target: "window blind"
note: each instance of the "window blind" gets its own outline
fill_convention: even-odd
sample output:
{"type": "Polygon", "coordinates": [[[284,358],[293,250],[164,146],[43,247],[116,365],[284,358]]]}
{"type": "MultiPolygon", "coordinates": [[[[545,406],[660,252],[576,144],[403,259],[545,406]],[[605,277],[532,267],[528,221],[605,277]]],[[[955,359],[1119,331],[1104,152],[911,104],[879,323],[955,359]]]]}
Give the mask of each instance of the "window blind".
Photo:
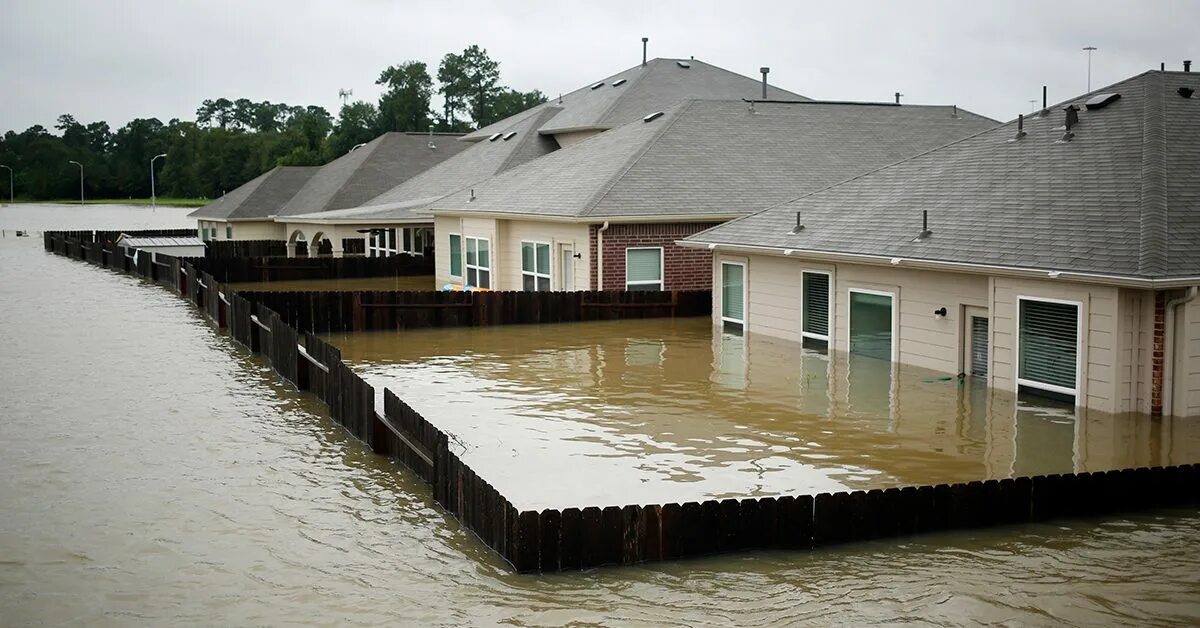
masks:
{"type": "Polygon", "coordinates": [[[804,272],[802,276],[803,306],[803,331],[810,334],[826,337],[829,335],[828,321],[829,307],[829,275],[818,273],[804,272]]]}
{"type": "Polygon", "coordinates": [[[1074,390],[1076,386],[1076,378],[1078,347],[1078,326],[1079,314],[1077,305],[1026,300],[1021,300],[1020,305],[1019,326],[1020,340],[1019,378],[1074,390]]]}

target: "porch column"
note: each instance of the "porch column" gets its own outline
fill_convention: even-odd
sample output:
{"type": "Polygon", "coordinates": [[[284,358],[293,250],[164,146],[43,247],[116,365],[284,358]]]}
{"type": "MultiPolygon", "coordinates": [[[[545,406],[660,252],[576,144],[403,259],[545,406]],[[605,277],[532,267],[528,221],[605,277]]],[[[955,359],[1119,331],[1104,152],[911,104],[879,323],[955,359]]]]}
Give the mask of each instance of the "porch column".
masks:
{"type": "Polygon", "coordinates": [[[286,255],[288,258],[292,258],[296,257],[296,244],[290,241],[286,245],[286,255]]]}

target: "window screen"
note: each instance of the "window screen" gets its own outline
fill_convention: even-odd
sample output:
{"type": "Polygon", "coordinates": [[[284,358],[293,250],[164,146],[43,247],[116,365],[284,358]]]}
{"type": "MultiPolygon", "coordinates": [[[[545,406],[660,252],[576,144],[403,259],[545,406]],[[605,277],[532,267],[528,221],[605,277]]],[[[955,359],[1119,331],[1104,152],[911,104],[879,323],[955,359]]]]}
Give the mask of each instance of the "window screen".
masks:
{"type": "Polygon", "coordinates": [[[739,264],[722,263],[722,318],[731,322],[744,323],[744,266],[739,264]]]}
{"type": "Polygon", "coordinates": [[[1027,300],[1021,300],[1019,319],[1019,378],[1035,384],[1040,383],[1075,391],[1078,351],[1078,328],[1079,314],[1077,305],[1027,300]]]}
{"type": "Polygon", "coordinates": [[[462,243],[460,234],[450,234],[449,239],[450,273],[451,276],[462,277],[462,243]]]}
{"type": "Polygon", "coordinates": [[[663,286],[662,248],[631,248],[626,250],[626,290],[662,290],[663,286]]]}

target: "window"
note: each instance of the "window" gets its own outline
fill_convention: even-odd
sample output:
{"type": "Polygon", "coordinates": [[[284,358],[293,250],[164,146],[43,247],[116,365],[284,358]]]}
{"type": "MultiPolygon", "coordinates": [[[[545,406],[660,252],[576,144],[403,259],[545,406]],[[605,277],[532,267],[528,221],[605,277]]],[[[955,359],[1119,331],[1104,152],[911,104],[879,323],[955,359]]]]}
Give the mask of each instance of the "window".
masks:
{"type": "Polygon", "coordinates": [[[200,222],[200,229],[199,229],[202,240],[207,241],[209,240],[208,234],[209,234],[207,227],[207,223],[203,222],[200,222]]]}
{"type": "Polygon", "coordinates": [[[522,242],[522,289],[526,291],[547,291],[551,289],[550,248],[550,243],[522,242]]]}
{"type": "Polygon", "coordinates": [[[663,250],[660,246],[652,248],[626,248],[626,290],[635,291],[651,291],[663,289],[663,250]]]}
{"type": "Polygon", "coordinates": [[[383,257],[396,255],[398,252],[395,245],[396,237],[395,229],[377,229],[372,231],[369,237],[368,249],[367,253],[369,257],[383,257]]]}
{"type": "Polygon", "coordinates": [[[894,326],[893,305],[893,294],[884,292],[853,289],[849,290],[849,353],[887,360],[894,360],[893,330],[894,326]]]}
{"type": "Polygon", "coordinates": [[[402,251],[410,254],[413,250],[412,241],[412,229],[406,228],[402,228],[403,238],[403,246],[402,251]]]}
{"type": "Polygon", "coordinates": [[[449,274],[454,277],[463,277],[462,242],[462,238],[460,234],[451,233],[449,236],[449,247],[450,269],[449,274]]]}
{"type": "Polygon", "coordinates": [[[233,238],[232,239],[233,230],[231,225],[227,225],[225,230],[226,234],[226,239],[228,240],[232,240],[233,238]]]}
{"type": "Polygon", "coordinates": [[[1077,378],[1079,367],[1080,304],[1076,303],[1018,297],[1018,358],[1017,387],[1074,398],[1077,394],[1077,378]]]}
{"type": "Polygon", "coordinates": [[[490,241],[485,238],[466,237],[466,285],[481,288],[490,288],[490,241]]]}
{"type": "Polygon", "coordinates": [[[828,273],[806,271],[802,273],[802,322],[801,329],[804,346],[827,348],[829,343],[830,277],[828,273]]]}
{"type": "Polygon", "coordinates": [[[744,308],[745,302],[745,265],[741,263],[721,262],[721,316],[724,323],[740,328],[744,326],[745,318],[744,308]]]}

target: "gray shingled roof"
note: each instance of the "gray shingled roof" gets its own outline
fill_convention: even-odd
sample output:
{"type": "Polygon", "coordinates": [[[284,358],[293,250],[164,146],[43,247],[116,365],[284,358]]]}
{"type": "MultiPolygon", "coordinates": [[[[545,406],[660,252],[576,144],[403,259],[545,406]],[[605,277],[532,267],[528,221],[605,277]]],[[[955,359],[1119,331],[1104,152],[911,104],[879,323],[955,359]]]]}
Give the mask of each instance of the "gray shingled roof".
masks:
{"type": "Polygon", "coordinates": [[[189,217],[204,219],[208,218],[229,220],[263,218],[276,213],[300,190],[319,169],[319,167],[276,167],[206,205],[190,213],[189,217]]]}
{"type": "Polygon", "coordinates": [[[463,150],[452,157],[416,175],[356,208],[290,216],[291,220],[319,219],[328,220],[343,218],[362,221],[368,219],[391,220],[431,220],[427,214],[417,215],[415,211],[448,194],[465,188],[508,169],[513,168],[558,149],[552,138],[541,136],[536,133],[538,126],[558,112],[556,108],[539,110],[498,131],[502,135],[495,140],[469,144],[457,143],[463,150]]]}
{"type": "MultiPolygon", "coordinates": [[[[538,127],[539,133],[548,134],[587,129],[608,129],[637,120],[651,112],[665,109],[686,98],[723,99],[762,98],[761,81],[701,61],[657,58],[650,61],[644,66],[638,65],[564,95],[561,104],[556,96],[544,104],[473,132],[460,139],[467,141],[479,141],[539,110],[553,107],[561,110],[538,127]],[[678,65],[681,61],[690,65],[687,69],[678,65]],[[592,88],[597,83],[604,83],[600,87],[592,88]]],[[[769,85],[767,98],[783,100],[808,100],[803,96],[769,85]]]]}
{"type": "Polygon", "coordinates": [[[1151,71],[1050,108],[1049,115],[1025,120],[1025,137],[1015,141],[1016,121],[688,238],[695,242],[873,255],[1148,278],[1200,275],[1200,96],[1181,97],[1179,88],[1200,88],[1200,74],[1151,71]],[[1066,104],[1081,107],[1071,141],[1063,141],[1066,104]],[[1087,110],[1085,103],[1096,94],[1120,93],[1120,99],[1099,110],[1087,110]],[[913,242],[921,226],[921,211],[928,211],[932,236],[913,242]],[[790,234],[798,213],[805,228],[799,235],[790,234]]]}
{"type": "Polygon", "coordinates": [[[951,107],[906,105],[803,102],[749,104],[743,101],[686,100],[650,122],[639,120],[592,137],[475,185],[475,201],[465,189],[433,203],[433,211],[548,215],[578,218],[632,218],[640,216],[732,217],[749,213],[995,126],[997,122],[951,107]]]}
{"type": "Polygon", "coordinates": [[[289,216],[358,206],[402,182],[455,155],[467,148],[463,143],[455,141],[456,137],[434,136],[435,149],[428,148],[429,138],[423,133],[385,133],[363,146],[323,166],[291,200],[276,215],[289,216]]]}

